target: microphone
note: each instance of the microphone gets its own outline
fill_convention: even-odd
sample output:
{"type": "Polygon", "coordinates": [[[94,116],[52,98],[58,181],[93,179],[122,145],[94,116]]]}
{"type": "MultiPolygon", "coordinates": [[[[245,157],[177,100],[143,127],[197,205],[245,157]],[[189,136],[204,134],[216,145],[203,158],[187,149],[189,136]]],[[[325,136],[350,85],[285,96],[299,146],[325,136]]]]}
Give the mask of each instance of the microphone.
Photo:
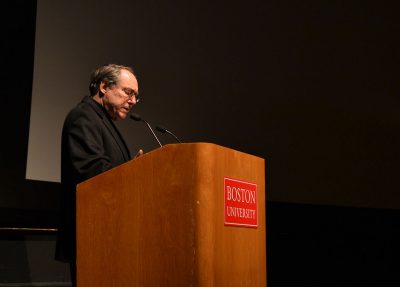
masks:
{"type": "Polygon", "coordinates": [[[166,129],[160,126],[156,126],[156,130],[159,131],[163,133],[167,133],[171,135],[175,138],[177,142],[182,143],[173,133],[166,129]]]}
{"type": "Polygon", "coordinates": [[[148,127],[157,141],[160,146],[161,148],[162,146],[162,145],[160,141],[159,140],[151,127],[148,122],[141,118],[138,114],[132,113],[130,114],[130,118],[136,121],[142,121],[147,124],[148,127]]]}

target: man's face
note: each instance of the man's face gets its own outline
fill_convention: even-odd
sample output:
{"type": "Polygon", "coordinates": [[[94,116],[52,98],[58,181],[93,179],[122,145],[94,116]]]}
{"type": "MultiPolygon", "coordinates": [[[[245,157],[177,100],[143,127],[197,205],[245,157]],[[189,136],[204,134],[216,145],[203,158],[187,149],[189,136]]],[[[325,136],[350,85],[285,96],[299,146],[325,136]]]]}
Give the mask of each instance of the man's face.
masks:
{"type": "Polygon", "coordinates": [[[138,87],[138,83],[136,77],[132,73],[127,70],[120,70],[120,77],[118,83],[109,87],[105,87],[104,83],[101,84],[101,88],[103,95],[103,105],[113,120],[125,119],[134,105],[137,103],[138,87]]]}

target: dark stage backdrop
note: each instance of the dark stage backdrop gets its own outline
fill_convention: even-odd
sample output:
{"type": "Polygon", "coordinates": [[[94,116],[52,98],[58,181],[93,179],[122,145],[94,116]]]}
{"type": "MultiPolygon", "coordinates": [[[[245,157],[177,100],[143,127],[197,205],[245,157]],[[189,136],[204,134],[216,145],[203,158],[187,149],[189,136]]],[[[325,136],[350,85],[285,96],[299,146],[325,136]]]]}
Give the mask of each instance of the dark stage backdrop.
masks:
{"type": "MultiPolygon", "coordinates": [[[[143,101],[135,110],[153,124],[166,126],[187,142],[202,141],[211,142],[259,156],[267,159],[267,189],[269,201],[380,208],[400,208],[397,179],[396,181],[400,122],[397,72],[399,64],[399,22],[396,16],[395,1],[283,1],[174,1],[173,5],[167,1],[85,1],[81,2],[37,0],[17,3],[6,2],[8,17],[2,18],[5,73],[2,114],[3,134],[1,145],[1,178],[0,207],[4,215],[2,224],[31,223],[32,216],[12,216],[12,210],[56,212],[58,207],[60,130],[65,113],[86,94],[89,74],[97,65],[115,62],[134,66],[137,71],[143,101]]],[[[156,143],[144,125],[135,122],[125,122],[120,125],[133,153],[141,146],[147,151],[156,148],[156,143]]],[[[51,215],[36,222],[53,225],[51,215]]],[[[162,143],[172,143],[173,139],[161,136],[162,143]]]]}

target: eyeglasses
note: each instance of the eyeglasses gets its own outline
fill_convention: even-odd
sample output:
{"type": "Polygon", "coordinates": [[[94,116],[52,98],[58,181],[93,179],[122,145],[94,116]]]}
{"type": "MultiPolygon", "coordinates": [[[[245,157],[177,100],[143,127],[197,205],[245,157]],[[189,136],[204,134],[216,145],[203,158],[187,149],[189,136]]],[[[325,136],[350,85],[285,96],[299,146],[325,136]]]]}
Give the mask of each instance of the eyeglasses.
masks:
{"type": "Polygon", "coordinates": [[[121,89],[128,98],[130,100],[132,100],[134,96],[134,98],[136,103],[138,103],[140,101],[139,94],[134,90],[130,88],[124,87],[118,86],[120,85],[114,85],[117,87],[121,89]]]}

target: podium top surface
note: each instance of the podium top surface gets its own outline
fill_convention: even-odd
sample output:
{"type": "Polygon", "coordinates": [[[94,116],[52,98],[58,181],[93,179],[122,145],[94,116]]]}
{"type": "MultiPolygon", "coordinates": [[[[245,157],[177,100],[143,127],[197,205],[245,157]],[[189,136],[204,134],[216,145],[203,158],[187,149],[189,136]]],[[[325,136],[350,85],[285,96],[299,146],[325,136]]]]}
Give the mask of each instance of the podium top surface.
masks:
{"type": "Polygon", "coordinates": [[[239,153],[258,158],[262,160],[264,160],[263,158],[241,151],[234,149],[222,146],[214,143],[202,142],[195,142],[191,143],[187,143],[171,144],[167,144],[163,146],[143,154],[142,156],[144,156],[150,153],[153,153],[167,150],[172,149],[180,149],[178,148],[187,149],[207,149],[207,148],[223,150],[228,150],[234,152],[239,153]]]}

